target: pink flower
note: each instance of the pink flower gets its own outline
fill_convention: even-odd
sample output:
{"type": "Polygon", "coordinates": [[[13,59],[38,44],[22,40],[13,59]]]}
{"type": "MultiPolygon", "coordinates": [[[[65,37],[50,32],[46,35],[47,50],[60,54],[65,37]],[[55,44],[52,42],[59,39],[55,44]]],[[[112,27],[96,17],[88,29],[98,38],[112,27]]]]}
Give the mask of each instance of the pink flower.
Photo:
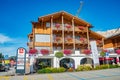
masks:
{"type": "Polygon", "coordinates": [[[108,52],[108,50],[103,50],[103,52],[108,52]]]}
{"type": "Polygon", "coordinates": [[[55,38],[57,42],[58,41],[60,40],[60,37],[57,37],[55,38]]]}
{"type": "Polygon", "coordinates": [[[49,53],[49,50],[45,49],[42,49],[40,50],[41,54],[45,55],[49,53]]]}
{"type": "Polygon", "coordinates": [[[85,53],[87,55],[91,53],[91,52],[92,51],[87,49],[82,52],[85,53]]]}
{"type": "Polygon", "coordinates": [[[80,38],[80,41],[84,41],[86,39],[84,38],[80,38]]]}
{"type": "Polygon", "coordinates": [[[57,29],[60,28],[60,24],[56,24],[55,26],[57,29]]]}
{"type": "Polygon", "coordinates": [[[119,56],[120,52],[120,49],[116,50],[116,52],[119,56]]]}
{"type": "Polygon", "coordinates": [[[29,54],[36,54],[38,52],[37,49],[30,49],[29,52],[29,54]]]}
{"type": "Polygon", "coordinates": [[[78,26],[78,27],[80,30],[84,30],[84,27],[82,26],[78,26]]]}
{"type": "Polygon", "coordinates": [[[67,29],[71,28],[71,25],[66,25],[66,28],[69,28],[67,29]]]}
{"type": "Polygon", "coordinates": [[[69,55],[73,52],[72,51],[68,49],[67,49],[63,51],[64,54],[69,55]]]}

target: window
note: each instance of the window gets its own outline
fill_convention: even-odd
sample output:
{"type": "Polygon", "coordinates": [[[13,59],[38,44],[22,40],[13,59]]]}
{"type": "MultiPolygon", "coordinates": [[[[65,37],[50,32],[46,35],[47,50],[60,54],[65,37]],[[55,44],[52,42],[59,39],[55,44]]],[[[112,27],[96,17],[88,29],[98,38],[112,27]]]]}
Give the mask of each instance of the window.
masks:
{"type": "Polygon", "coordinates": [[[50,22],[46,22],[46,27],[50,27],[50,22]]]}

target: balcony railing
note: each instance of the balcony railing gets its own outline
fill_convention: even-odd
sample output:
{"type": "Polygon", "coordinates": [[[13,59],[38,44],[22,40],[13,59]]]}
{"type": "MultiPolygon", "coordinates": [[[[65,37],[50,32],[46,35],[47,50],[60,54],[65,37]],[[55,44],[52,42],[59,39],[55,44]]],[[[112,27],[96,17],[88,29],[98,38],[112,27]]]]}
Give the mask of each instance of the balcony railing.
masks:
{"type": "Polygon", "coordinates": [[[62,37],[57,37],[53,40],[54,42],[55,43],[62,43],[62,37]]]}
{"type": "Polygon", "coordinates": [[[66,37],[65,39],[65,43],[73,43],[73,38],[71,37],[66,37]]]}
{"type": "Polygon", "coordinates": [[[75,26],[75,31],[82,32],[86,32],[87,31],[85,27],[79,26],[75,26]]]}

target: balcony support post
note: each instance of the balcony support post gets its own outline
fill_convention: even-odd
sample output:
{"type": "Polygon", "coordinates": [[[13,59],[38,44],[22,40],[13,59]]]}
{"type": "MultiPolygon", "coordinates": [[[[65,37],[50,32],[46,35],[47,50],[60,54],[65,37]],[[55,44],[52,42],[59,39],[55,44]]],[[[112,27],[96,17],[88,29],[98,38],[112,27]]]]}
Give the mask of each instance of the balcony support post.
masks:
{"type": "Polygon", "coordinates": [[[63,44],[62,42],[63,48],[64,51],[64,15],[63,17],[64,13],[63,12],[61,17],[62,19],[62,35],[63,41],[62,39],[63,44]]]}
{"type": "Polygon", "coordinates": [[[50,50],[53,51],[53,36],[52,38],[53,34],[52,32],[53,28],[53,16],[51,16],[51,30],[50,41],[51,43],[50,50]]]}
{"type": "Polygon", "coordinates": [[[75,52],[75,31],[74,22],[74,18],[73,16],[72,22],[73,34],[73,49],[75,52]]]}

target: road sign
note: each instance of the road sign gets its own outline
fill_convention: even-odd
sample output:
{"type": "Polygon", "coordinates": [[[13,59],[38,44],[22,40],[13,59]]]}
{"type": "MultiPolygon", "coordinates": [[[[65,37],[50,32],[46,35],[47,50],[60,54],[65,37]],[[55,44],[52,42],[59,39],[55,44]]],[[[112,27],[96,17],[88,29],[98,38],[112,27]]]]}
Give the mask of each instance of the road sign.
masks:
{"type": "Polygon", "coordinates": [[[8,55],[6,55],[5,54],[4,59],[9,59],[8,55]]]}

